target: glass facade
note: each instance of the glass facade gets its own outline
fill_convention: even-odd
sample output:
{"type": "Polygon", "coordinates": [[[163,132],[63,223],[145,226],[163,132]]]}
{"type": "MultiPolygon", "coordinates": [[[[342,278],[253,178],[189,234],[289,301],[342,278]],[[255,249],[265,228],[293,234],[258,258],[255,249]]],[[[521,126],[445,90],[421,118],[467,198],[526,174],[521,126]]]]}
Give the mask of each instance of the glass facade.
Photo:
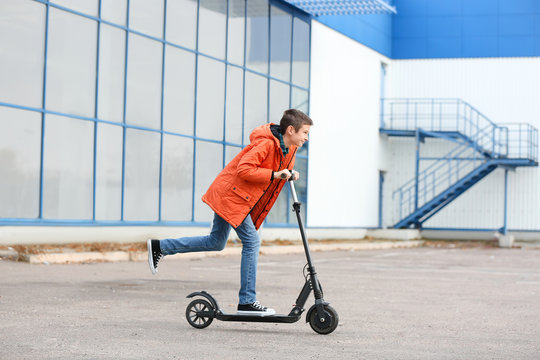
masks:
{"type": "MultiPolygon", "coordinates": [[[[181,225],[208,223],[212,217],[211,210],[199,200],[219,171],[248,143],[251,129],[268,122],[278,123],[285,108],[297,108],[307,113],[309,108],[310,18],[280,0],[79,0],[3,0],[0,4],[0,210],[0,224],[132,224],[181,225]]],[[[296,222],[290,211],[290,195],[286,186],[267,220],[267,225],[284,225],[296,222]]],[[[304,205],[307,198],[307,148],[301,148],[296,167],[303,175],[296,188],[304,205]]]]}

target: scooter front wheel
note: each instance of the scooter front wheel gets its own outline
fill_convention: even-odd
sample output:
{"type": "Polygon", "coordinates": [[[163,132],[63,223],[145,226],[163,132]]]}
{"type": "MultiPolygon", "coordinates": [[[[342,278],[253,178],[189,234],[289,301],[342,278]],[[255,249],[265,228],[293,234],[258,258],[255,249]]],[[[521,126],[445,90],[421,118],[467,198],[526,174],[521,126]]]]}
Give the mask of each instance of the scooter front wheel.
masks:
{"type": "Polygon", "coordinates": [[[324,335],[329,334],[334,331],[337,327],[339,322],[339,317],[335,309],[328,305],[324,305],[324,313],[320,317],[315,304],[313,307],[308,313],[309,315],[309,322],[312,329],[319,334],[323,334],[324,335]]]}
{"type": "Polygon", "coordinates": [[[211,324],[213,320],[215,315],[214,310],[212,306],[208,301],[201,299],[196,299],[189,304],[186,309],[186,318],[189,324],[194,327],[200,329],[205,328],[211,324]]]}

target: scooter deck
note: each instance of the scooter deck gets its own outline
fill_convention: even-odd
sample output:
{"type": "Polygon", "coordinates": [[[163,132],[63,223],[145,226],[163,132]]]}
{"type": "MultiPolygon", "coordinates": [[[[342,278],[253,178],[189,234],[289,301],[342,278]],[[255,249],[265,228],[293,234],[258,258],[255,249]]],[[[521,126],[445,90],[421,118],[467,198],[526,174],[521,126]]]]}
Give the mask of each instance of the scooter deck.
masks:
{"type": "Polygon", "coordinates": [[[216,319],[224,321],[250,322],[259,322],[282,323],[293,323],[299,320],[301,316],[292,316],[279,314],[269,315],[261,316],[263,315],[248,315],[233,313],[235,314],[229,314],[218,311],[215,315],[216,319]]]}

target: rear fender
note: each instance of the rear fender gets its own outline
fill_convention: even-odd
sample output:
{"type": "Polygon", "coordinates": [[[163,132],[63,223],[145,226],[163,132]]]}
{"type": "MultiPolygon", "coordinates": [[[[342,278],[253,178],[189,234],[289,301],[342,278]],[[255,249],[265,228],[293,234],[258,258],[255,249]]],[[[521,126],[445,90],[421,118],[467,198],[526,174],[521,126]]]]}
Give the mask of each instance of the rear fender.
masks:
{"type": "Polygon", "coordinates": [[[216,312],[217,311],[220,309],[218,305],[216,300],[208,293],[205,291],[201,291],[199,292],[194,292],[188,295],[187,298],[192,298],[198,296],[204,297],[205,298],[210,302],[216,312]]]}

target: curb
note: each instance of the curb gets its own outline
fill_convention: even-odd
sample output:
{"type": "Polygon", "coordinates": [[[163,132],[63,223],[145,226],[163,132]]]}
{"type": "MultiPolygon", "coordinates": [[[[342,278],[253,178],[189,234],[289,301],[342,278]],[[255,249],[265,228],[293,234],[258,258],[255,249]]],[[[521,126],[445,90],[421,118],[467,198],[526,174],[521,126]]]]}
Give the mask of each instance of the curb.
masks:
{"type": "MultiPolygon", "coordinates": [[[[82,252],[60,253],[26,254],[21,256],[21,260],[33,264],[74,264],[104,262],[125,262],[129,261],[138,262],[142,262],[147,261],[147,251],[113,251],[111,252],[82,252]]],[[[411,248],[423,246],[424,241],[416,240],[418,241],[389,241],[350,243],[324,244],[310,244],[311,252],[336,251],[348,251],[379,250],[397,248],[411,248]]],[[[198,259],[209,257],[237,256],[241,255],[242,247],[230,247],[218,252],[211,252],[178,254],[167,256],[167,259],[198,259]]],[[[280,255],[299,254],[304,253],[304,249],[302,245],[269,245],[260,247],[260,255],[280,255]]]]}
{"type": "Polygon", "coordinates": [[[16,251],[11,247],[6,250],[0,250],[0,260],[17,260],[19,257],[19,255],[17,251],[16,251]]]}
{"type": "Polygon", "coordinates": [[[31,264],[70,264],[79,263],[102,262],[111,262],[130,261],[130,252],[114,251],[116,252],[91,252],[69,253],[57,253],[39,254],[23,255],[22,260],[31,264]]]}

